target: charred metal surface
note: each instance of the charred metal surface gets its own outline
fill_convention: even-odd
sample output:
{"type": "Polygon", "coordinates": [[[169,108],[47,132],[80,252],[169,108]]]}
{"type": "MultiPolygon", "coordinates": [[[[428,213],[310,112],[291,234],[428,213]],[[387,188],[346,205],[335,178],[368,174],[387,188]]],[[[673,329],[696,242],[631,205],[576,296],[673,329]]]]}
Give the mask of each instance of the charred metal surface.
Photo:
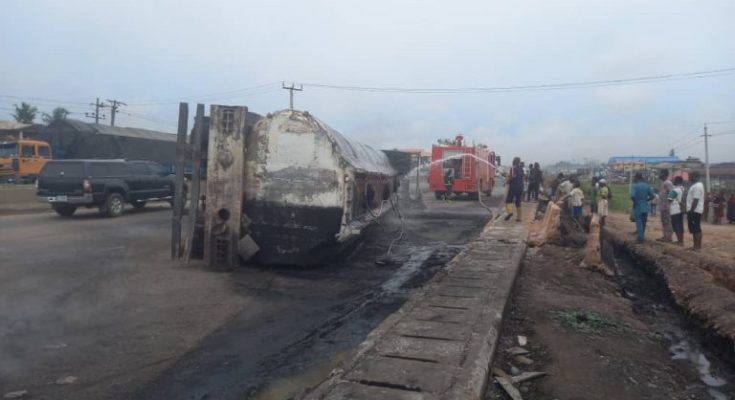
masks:
{"type": "Polygon", "coordinates": [[[349,241],[360,234],[360,229],[376,220],[382,212],[390,209],[389,200],[396,188],[396,173],[385,153],[366,145],[349,140],[306,112],[283,110],[269,115],[258,122],[246,139],[247,145],[245,175],[244,212],[252,218],[252,237],[261,249],[256,258],[263,263],[306,265],[315,263],[330,255],[330,246],[349,241]]]}

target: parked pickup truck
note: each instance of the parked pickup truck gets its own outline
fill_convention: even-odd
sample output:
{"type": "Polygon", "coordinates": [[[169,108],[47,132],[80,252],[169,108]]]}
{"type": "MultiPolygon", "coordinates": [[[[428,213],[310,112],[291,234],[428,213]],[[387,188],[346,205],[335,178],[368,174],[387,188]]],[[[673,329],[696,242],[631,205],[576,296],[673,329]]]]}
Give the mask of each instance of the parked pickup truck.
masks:
{"type": "Polygon", "coordinates": [[[81,206],[89,208],[98,207],[102,214],[111,217],[117,217],[123,213],[125,202],[136,208],[142,208],[149,200],[168,200],[172,203],[174,188],[174,178],[159,164],[149,161],[107,160],[53,160],[46,163],[39,175],[37,183],[37,196],[45,198],[59,215],[69,217],[81,206]]]}

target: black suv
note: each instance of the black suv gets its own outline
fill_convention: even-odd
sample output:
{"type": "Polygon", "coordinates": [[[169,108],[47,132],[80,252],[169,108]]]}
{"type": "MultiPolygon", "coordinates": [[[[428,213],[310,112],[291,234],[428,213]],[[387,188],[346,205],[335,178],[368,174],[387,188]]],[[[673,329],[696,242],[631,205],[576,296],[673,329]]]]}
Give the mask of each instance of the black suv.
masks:
{"type": "Polygon", "coordinates": [[[141,208],[150,200],[166,199],[172,202],[174,190],[174,178],[159,164],[149,161],[107,160],[53,160],[46,163],[39,175],[37,183],[37,195],[48,200],[55,211],[62,216],[71,216],[79,206],[98,207],[102,214],[111,217],[117,217],[123,213],[125,203],[129,203],[136,208],[141,208]]]}

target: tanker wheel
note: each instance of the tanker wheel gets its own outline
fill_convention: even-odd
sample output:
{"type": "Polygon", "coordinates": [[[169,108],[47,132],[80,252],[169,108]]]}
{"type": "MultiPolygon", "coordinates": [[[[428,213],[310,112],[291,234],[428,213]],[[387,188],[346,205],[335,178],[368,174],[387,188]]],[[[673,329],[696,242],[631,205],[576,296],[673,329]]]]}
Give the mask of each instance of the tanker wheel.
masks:
{"type": "Polygon", "coordinates": [[[443,199],[444,193],[445,192],[436,191],[435,193],[434,191],[435,199],[439,200],[443,199]]]}

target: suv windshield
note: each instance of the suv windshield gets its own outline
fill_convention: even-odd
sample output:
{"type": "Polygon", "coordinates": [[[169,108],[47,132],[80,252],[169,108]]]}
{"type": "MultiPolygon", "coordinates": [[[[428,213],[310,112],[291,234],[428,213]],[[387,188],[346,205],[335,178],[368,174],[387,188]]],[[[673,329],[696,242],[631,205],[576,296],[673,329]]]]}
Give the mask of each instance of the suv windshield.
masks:
{"type": "Polygon", "coordinates": [[[63,171],[63,176],[68,177],[83,177],[84,175],[83,163],[79,162],[48,162],[41,171],[40,176],[45,177],[49,177],[60,176],[63,171]]]}
{"type": "Polygon", "coordinates": [[[17,143],[13,142],[9,143],[5,142],[7,143],[0,143],[0,157],[12,157],[17,156],[17,143]]]}

